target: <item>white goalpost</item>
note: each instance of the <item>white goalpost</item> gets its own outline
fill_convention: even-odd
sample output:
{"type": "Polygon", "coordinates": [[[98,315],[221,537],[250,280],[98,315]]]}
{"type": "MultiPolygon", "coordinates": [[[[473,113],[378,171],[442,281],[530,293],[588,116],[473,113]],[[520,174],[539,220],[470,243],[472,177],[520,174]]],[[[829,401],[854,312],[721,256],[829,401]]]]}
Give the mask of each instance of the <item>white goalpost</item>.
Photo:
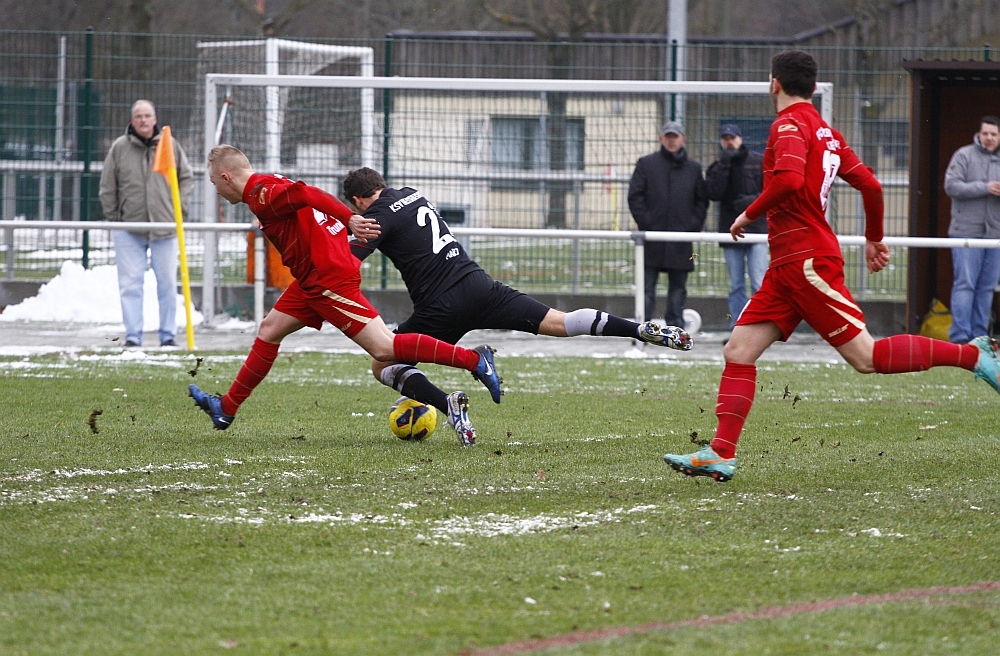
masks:
{"type": "MultiPolygon", "coordinates": [[[[624,194],[603,194],[602,185],[626,183],[636,158],[650,150],[664,115],[664,99],[670,94],[686,95],[689,137],[699,114],[698,99],[712,98],[709,113],[699,125],[703,142],[714,116],[746,115],[747,111],[735,107],[736,98],[758,103],[751,113],[761,121],[773,119],[766,82],[625,81],[481,78],[405,78],[397,77],[207,73],[204,90],[204,156],[216,145],[219,103],[225,89],[264,90],[270,100],[280,90],[286,99],[293,93],[308,99],[310,93],[361,93],[361,106],[348,112],[329,99],[313,101],[316,125],[322,112],[345,115],[337,129],[342,131],[331,149],[339,154],[319,171],[294,158],[289,145],[282,146],[283,120],[268,112],[258,122],[268,145],[265,156],[250,159],[262,171],[331,182],[355,167],[368,166],[381,171],[391,183],[415,180],[441,208],[459,218],[447,219],[457,234],[490,234],[488,226],[512,229],[542,225],[542,214],[564,217],[564,226],[579,229],[593,227],[598,206],[627,217],[624,194]],[[381,110],[374,108],[374,91],[383,91],[381,110]]],[[[206,244],[203,312],[210,317],[215,311],[210,282],[214,277],[214,261],[206,244]]],[[[820,82],[816,91],[821,113],[828,122],[833,118],[833,84],[820,82]]],[[[206,175],[204,182],[204,222],[218,221],[214,190],[206,175]]],[[[642,296],[641,283],[635,296],[642,296]]]]}

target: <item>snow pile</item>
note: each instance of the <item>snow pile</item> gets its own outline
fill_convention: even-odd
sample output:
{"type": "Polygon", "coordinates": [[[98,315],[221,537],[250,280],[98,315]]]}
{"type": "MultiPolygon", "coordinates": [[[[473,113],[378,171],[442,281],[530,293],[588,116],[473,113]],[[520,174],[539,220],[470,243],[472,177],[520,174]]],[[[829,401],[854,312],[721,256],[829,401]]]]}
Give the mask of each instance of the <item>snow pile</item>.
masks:
{"type": "MultiPolygon", "coordinates": [[[[58,275],[40,288],[38,294],[18,304],[6,307],[0,315],[0,321],[45,321],[123,324],[118,286],[116,266],[108,265],[85,269],[77,262],[65,261],[58,275]]],[[[156,331],[159,326],[159,317],[155,276],[151,269],[145,272],[143,307],[144,331],[156,331]]],[[[183,296],[178,293],[176,320],[178,328],[186,327],[183,296]]],[[[193,325],[200,325],[203,320],[202,313],[193,310],[193,325]]]]}

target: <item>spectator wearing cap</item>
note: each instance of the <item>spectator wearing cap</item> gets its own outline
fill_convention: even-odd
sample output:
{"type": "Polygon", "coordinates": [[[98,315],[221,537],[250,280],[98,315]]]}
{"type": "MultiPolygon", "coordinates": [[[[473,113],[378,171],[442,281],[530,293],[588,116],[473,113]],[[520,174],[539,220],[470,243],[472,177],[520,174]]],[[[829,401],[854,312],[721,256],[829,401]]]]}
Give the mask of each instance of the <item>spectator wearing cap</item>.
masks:
{"type": "MultiPolygon", "coordinates": [[[[669,121],[662,126],[659,137],[660,149],[638,160],[629,185],[628,200],[630,211],[639,229],[645,231],[699,232],[703,229],[708,205],[708,199],[700,163],[689,158],[685,146],[684,125],[675,121],[669,121]]],[[[683,311],[687,296],[686,280],[695,265],[692,242],[647,242],[645,246],[645,320],[651,320],[655,313],[655,295],[659,274],[664,271],[668,274],[668,288],[664,318],[666,325],[684,326],[683,311]]]]}
{"type": "MultiPolygon", "coordinates": [[[[763,181],[762,156],[747,149],[743,144],[741,130],[737,124],[723,124],[719,131],[720,152],[717,160],[709,166],[705,176],[708,199],[718,202],[719,212],[718,231],[728,233],[734,221],[761,194],[763,181]]],[[[759,289],[769,262],[769,251],[766,243],[726,242],[719,243],[723,250],[730,281],[728,300],[731,329],[748,301],[745,279],[749,278],[751,295],[759,289]]],[[[762,216],[746,227],[747,233],[767,234],[766,218],[762,216]]]]}

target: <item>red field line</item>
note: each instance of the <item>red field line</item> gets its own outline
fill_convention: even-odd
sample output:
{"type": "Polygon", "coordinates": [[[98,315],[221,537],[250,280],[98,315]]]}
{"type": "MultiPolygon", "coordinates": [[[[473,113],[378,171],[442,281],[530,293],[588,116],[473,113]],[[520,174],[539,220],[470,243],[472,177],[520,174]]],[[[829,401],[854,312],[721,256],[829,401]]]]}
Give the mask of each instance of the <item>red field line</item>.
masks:
{"type": "Polygon", "coordinates": [[[779,618],[794,615],[821,612],[840,608],[907,601],[938,596],[971,594],[979,592],[1000,591],[1000,580],[963,586],[944,586],[910,590],[893,593],[869,595],[857,595],[829,600],[780,606],[767,607],[753,612],[738,612],[724,615],[708,616],[672,622],[655,622],[633,627],[614,627],[590,631],[581,631],[543,639],[529,640],[461,652],[462,656],[504,656],[512,654],[523,654],[550,648],[572,646],[617,637],[689,627],[698,627],[733,624],[754,620],[779,618]]]}

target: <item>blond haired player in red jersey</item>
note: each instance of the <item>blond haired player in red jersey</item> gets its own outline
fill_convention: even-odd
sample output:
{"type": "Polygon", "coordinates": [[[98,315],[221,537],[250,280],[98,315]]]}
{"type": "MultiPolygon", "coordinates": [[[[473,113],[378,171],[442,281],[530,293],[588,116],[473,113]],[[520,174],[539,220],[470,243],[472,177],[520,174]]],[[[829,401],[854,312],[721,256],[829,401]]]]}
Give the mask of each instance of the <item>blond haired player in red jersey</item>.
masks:
{"type": "MultiPolygon", "coordinates": [[[[486,386],[495,402],[500,403],[500,380],[493,361],[493,351],[487,345],[471,349],[455,346],[422,334],[394,335],[360,291],[360,261],[352,254],[347,239],[348,225],[359,239],[375,238],[379,233],[376,221],[356,215],[332,195],[314,187],[276,175],[257,174],[241,151],[227,144],[214,147],[208,156],[208,174],[219,195],[231,203],[246,203],[260,222],[261,228],[295,278],[261,324],[251,352],[225,397],[209,394],[192,384],[188,388],[197,405],[209,415],[216,429],[224,430],[232,423],[237,409],[269,372],[284,337],[308,325],[319,330],[324,320],[334,325],[378,361],[427,362],[465,369],[486,386]]],[[[449,395],[448,423],[455,429],[461,443],[466,446],[475,443],[475,432],[467,416],[468,396],[460,391],[449,395]]]]}
{"type": "Polygon", "coordinates": [[[817,62],[803,51],[785,51],[772,58],[770,93],[777,115],[771,129],[763,160],[764,192],[735,220],[730,231],[734,241],[744,236],[744,227],[766,213],[771,261],[761,287],[741,313],[724,351],[725,364],[716,405],[718,424],[713,441],[695,454],[663,456],[669,466],[689,476],[708,476],[720,482],[731,480],[736,468],[735,448],[755,395],[757,358],[775,341],[785,341],[803,319],[861,373],[897,373],[922,371],[934,366],[954,366],[970,370],[1000,392],[1000,362],[997,358],[997,341],[984,336],[962,345],[911,335],[897,335],[875,341],[867,331],[864,316],[844,283],[844,263],[837,238],[824,217],[830,189],[838,176],[862,193],[866,221],[865,260],[872,274],[887,266],[891,254],[883,242],[883,198],[880,183],[846,143],[842,135],[827,124],[811,103],[817,76],[817,62]]]}

